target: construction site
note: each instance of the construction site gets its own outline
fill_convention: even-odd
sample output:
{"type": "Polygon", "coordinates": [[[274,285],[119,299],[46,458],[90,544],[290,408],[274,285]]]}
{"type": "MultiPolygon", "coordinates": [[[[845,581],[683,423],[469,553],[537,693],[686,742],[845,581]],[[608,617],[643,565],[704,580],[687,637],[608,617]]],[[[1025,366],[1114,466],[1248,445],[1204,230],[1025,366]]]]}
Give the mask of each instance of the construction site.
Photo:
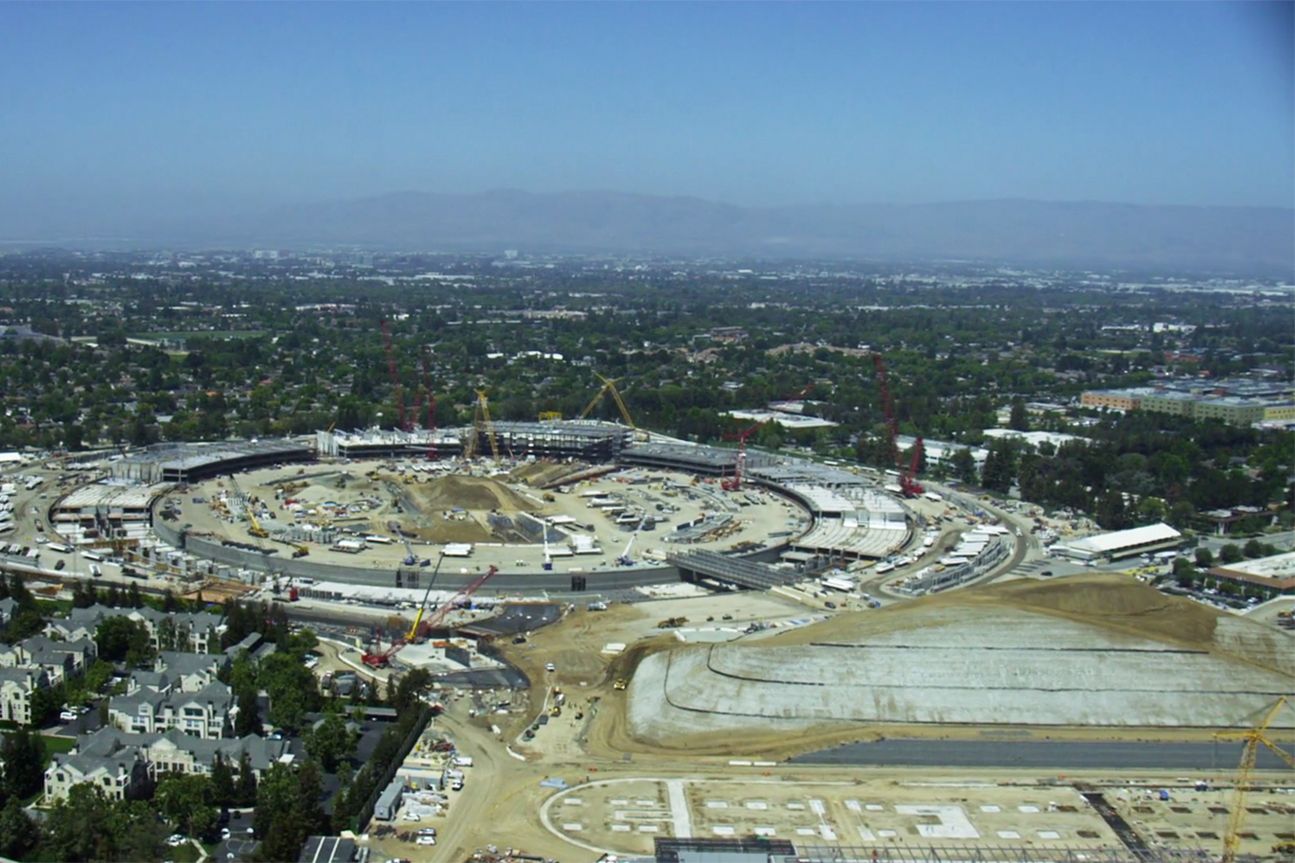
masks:
{"type": "Polygon", "coordinates": [[[448,822],[441,832],[453,847],[429,859],[450,861],[501,837],[494,825],[508,817],[507,842],[534,855],[565,861],[660,859],[658,840],[683,840],[721,850],[727,844],[789,842],[798,860],[1197,861],[1278,859],[1293,840],[1295,765],[1273,748],[1290,750],[1295,714],[1283,701],[1295,678],[1291,637],[1277,628],[1168,597],[1128,577],[1096,575],[1049,582],[1022,579],[825,619],[777,593],[722,593],[569,612],[561,621],[533,632],[525,643],[501,643],[501,655],[532,681],[504,710],[482,714],[451,698],[444,720],[475,759],[473,823],[448,822]],[[849,661],[841,651],[875,652],[868,660],[849,661]]]}
{"type": "MultiPolygon", "coordinates": [[[[1287,752],[1295,725],[1295,638],[1266,620],[1167,595],[1144,583],[1142,568],[1101,573],[1049,563],[1033,531],[1049,528],[1040,517],[917,480],[923,442],[901,455],[881,356],[872,356],[883,395],[896,470],[888,477],[746,447],[758,424],[735,433],[731,446],[702,446],[641,431],[609,378],[577,419],[496,424],[480,390],[471,427],[440,430],[428,384],[408,407],[398,386],[398,429],[318,432],[314,459],[275,462],[288,449],[231,449],[231,462],[188,458],[187,482],[148,493],[170,552],[225,583],[294,601],[301,619],[345,620],[353,637],[328,639],[328,672],[359,673],[379,689],[408,669],[489,671],[467,683],[437,683],[442,723],[474,766],[450,794],[455,806],[433,817],[439,844],[415,848],[395,830],[364,837],[371,859],[463,859],[670,860],[671,842],[708,847],[724,861],[1185,861],[1278,859],[1295,847],[1295,764],[1287,752]],[[606,397],[615,404],[620,423],[588,418],[606,397]],[[526,856],[489,852],[505,843],[526,856]]],[[[93,533],[103,519],[68,507],[64,518],[93,533]]]]}

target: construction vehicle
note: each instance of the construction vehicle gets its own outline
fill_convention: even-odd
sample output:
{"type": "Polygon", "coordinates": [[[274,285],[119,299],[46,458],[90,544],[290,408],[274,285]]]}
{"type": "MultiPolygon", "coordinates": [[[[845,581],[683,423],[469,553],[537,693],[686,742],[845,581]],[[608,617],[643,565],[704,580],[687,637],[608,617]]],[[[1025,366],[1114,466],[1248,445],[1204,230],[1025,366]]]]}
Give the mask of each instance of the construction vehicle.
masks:
{"type": "Polygon", "coordinates": [[[1245,798],[1250,786],[1259,748],[1261,744],[1278,756],[1289,767],[1295,770],[1295,758],[1279,747],[1267,734],[1268,729],[1282,708],[1287,702],[1287,697],[1281,695],[1255,728],[1234,732],[1221,732],[1215,735],[1216,739],[1244,741],[1233,797],[1223,841],[1222,863],[1235,863],[1238,856],[1242,828],[1246,813],[1245,798]]]}
{"type": "Polygon", "coordinates": [[[872,353],[872,358],[876,378],[882,399],[891,455],[900,474],[899,485],[904,496],[910,498],[924,494],[924,488],[916,481],[916,475],[920,467],[924,451],[924,441],[919,435],[915,442],[910,463],[905,467],[898,446],[898,422],[888,382],[888,375],[883,356],[879,353],[872,353]]]}
{"type": "Polygon", "coordinates": [[[427,631],[439,624],[458,603],[474,594],[481,586],[498,572],[498,568],[492,564],[485,573],[464,587],[448,601],[438,607],[426,621],[423,620],[427,601],[444,558],[443,552],[439,557],[422,602],[408,632],[402,637],[398,637],[385,651],[375,650],[364,652],[361,658],[364,664],[374,668],[387,667],[394,655],[407,644],[413,643],[427,631]]]}
{"type": "Polygon", "coordinates": [[[745,471],[746,457],[746,440],[769,421],[763,421],[753,425],[729,438],[738,440],[739,444],[737,457],[735,461],[733,476],[721,480],[721,488],[726,491],[735,492],[741,489],[745,471]]]}
{"type": "Polygon", "coordinates": [[[303,545],[295,545],[291,556],[295,559],[307,556],[309,555],[309,548],[303,545]]]}
{"type": "Polygon", "coordinates": [[[624,678],[617,678],[613,684],[613,690],[622,691],[626,689],[628,685],[628,681],[624,678]]]}
{"type": "Polygon", "coordinates": [[[657,623],[657,628],[662,629],[676,628],[685,625],[688,619],[685,617],[670,617],[657,623]]]}
{"type": "Polygon", "coordinates": [[[255,501],[244,494],[235,477],[231,474],[229,478],[230,486],[241,505],[244,513],[249,523],[249,534],[258,538],[266,538],[270,535],[262,526],[255,514],[255,501]]]}
{"type": "Polygon", "coordinates": [[[632,566],[634,562],[630,555],[632,547],[643,526],[650,516],[644,515],[631,535],[621,555],[616,560],[617,564],[621,566],[632,566]]]}
{"type": "Polygon", "coordinates": [[[419,560],[409,539],[401,529],[398,522],[392,521],[388,523],[388,527],[393,530],[404,545],[407,553],[403,561],[403,565],[408,566],[418,566],[419,560]]]}

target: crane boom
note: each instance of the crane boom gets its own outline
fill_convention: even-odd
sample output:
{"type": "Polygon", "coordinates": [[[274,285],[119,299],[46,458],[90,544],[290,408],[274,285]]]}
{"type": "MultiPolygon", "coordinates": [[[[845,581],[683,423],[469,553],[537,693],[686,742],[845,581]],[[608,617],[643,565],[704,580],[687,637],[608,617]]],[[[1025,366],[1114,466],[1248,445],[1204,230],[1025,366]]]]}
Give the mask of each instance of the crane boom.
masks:
{"type": "Polygon", "coordinates": [[[232,473],[229,477],[230,486],[243,509],[244,514],[249,522],[249,534],[258,538],[268,538],[268,532],[260,523],[255,514],[254,507],[250,498],[243,491],[232,473]]]}
{"type": "Polygon", "coordinates": [[[888,373],[882,354],[874,352],[872,356],[876,380],[882,399],[882,403],[888,434],[888,446],[890,457],[895,464],[900,476],[900,488],[905,497],[914,497],[923,493],[924,489],[916,480],[916,475],[925,445],[920,437],[916,441],[910,464],[904,465],[898,445],[898,422],[888,380],[888,373]]]}
{"type": "Polygon", "coordinates": [[[441,605],[422,625],[423,630],[430,630],[439,624],[448,614],[454,608],[463,600],[470,597],[498,572],[498,566],[490,565],[485,573],[463,588],[448,601],[441,605]]]}
{"type": "Polygon", "coordinates": [[[416,616],[405,638],[407,642],[412,641],[416,638],[421,620],[427,606],[428,599],[435,583],[444,559],[444,554],[442,549],[442,553],[438,557],[437,562],[430,578],[428,586],[420,603],[416,616]]]}
{"type": "Polygon", "coordinates": [[[381,322],[381,330],[385,356],[388,368],[389,378],[393,387],[399,425],[400,430],[408,430],[407,425],[403,389],[400,383],[392,343],[389,322],[384,318],[381,322]]]}
{"type": "Polygon", "coordinates": [[[1266,733],[1278,713],[1287,702],[1286,696],[1280,696],[1256,727],[1239,732],[1224,732],[1214,735],[1220,739],[1244,740],[1241,760],[1236,781],[1233,800],[1224,837],[1222,863],[1233,863],[1237,858],[1240,845],[1240,835],[1246,813],[1245,800],[1261,743],[1295,770],[1295,758],[1280,748],[1266,733]]]}

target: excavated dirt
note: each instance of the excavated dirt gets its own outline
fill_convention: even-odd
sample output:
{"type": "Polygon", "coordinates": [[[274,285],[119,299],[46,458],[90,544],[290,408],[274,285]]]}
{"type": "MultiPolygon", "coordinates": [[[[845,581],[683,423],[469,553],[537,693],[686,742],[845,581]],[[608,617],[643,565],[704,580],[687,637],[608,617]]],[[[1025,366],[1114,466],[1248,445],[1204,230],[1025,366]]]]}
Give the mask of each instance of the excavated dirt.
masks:
{"type": "Polygon", "coordinates": [[[584,470],[588,466],[584,464],[570,464],[538,461],[531,463],[520,465],[509,474],[509,479],[517,482],[521,482],[535,488],[543,487],[560,479],[564,476],[584,470]]]}
{"type": "Polygon", "coordinates": [[[885,611],[844,613],[825,622],[774,637],[769,643],[798,644],[857,641],[876,633],[927,626],[930,615],[946,611],[972,619],[987,607],[1016,609],[1052,615],[1124,634],[1173,643],[1194,649],[1215,648],[1214,633],[1219,620],[1225,613],[1185,599],[1169,596],[1124,575],[1093,575],[1050,581],[1018,580],[980,588],[930,596],[885,611]]]}
{"type": "Polygon", "coordinates": [[[455,475],[436,478],[430,482],[406,485],[404,489],[426,510],[443,510],[455,507],[476,511],[498,510],[504,513],[536,510],[540,507],[536,502],[525,498],[494,479],[455,475]]]}

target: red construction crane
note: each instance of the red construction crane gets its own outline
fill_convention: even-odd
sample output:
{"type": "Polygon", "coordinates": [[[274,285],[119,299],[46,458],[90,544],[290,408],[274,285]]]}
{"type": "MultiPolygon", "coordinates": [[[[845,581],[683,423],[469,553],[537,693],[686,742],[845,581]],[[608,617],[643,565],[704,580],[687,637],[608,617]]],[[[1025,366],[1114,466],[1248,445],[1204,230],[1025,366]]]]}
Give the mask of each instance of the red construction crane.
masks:
{"type": "Polygon", "coordinates": [[[757,423],[733,435],[725,435],[726,439],[735,439],[739,441],[738,452],[734,467],[734,474],[730,477],[721,480],[721,488],[726,491],[740,491],[745,471],[746,457],[746,440],[769,421],[765,420],[757,423]]]}
{"type": "MultiPolygon", "coordinates": [[[[451,610],[459,606],[466,599],[470,597],[498,572],[498,568],[491,564],[486,572],[464,587],[449,600],[441,605],[430,617],[421,620],[422,606],[409,632],[399,637],[384,651],[377,650],[364,653],[361,660],[364,664],[374,668],[386,667],[390,662],[391,658],[407,644],[425,636],[443,620],[451,610]]],[[[426,601],[425,593],[424,606],[426,601]]]]}
{"type": "Polygon", "coordinates": [[[390,381],[393,387],[395,403],[397,408],[398,426],[401,430],[408,430],[403,390],[400,382],[392,344],[389,322],[384,318],[381,322],[381,330],[390,381]]]}
{"type": "MultiPolygon", "coordinates": [[[[423,387],[426,393],[427,401],[427,410],[426,429],[430,432],[436,431],[437,425],[437,408],[436,399],[431,386],[431,380],[425,355],[421,359],[421,367],[423,382],[423,387]]],[[[437,457],[433,436],[429,434],[427,458],[431,460],[437,457]]]]}
{"type": "Polygon", "coordinates": [[[902,493],[907,497],[915,497],[922,494],[924,490],[916,479],[924,449],[924,442],[920,436],[916,439],[910,464],[904,466],[898,444],[898,423],[888,382],[888,376],[883,356],[879,353],[873,353],[872,357],[876,378],[881,395],[888,433],[888,439],[891,456],[900,474],[899,482],[902,493]]]}

